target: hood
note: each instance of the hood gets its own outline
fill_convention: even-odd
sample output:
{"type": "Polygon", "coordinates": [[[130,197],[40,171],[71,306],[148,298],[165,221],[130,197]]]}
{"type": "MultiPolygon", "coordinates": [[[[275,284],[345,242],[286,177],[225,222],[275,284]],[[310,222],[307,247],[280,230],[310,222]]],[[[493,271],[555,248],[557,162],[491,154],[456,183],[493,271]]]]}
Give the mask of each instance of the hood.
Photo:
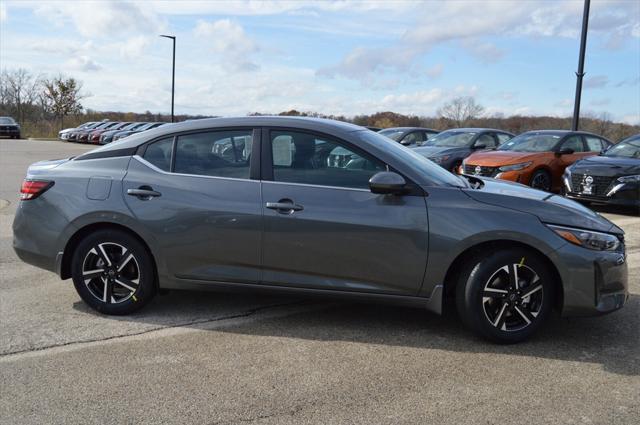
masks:
{"type": "Polygon", "coordinates": [[[578,161],[570,167],[570,171],[583,174],[589,174],[605,176],[616,176],[640,174],[640,159],[636,158],[615,157],[601,156],[592,156],[579,161],[578,161]]]}
{"type": "Polygon", "coordinates": [[[505,151],[495,150],[493,151],[483,151],[474,153],[467,158],[466,162],[469,164],[487,166],[499,166],[515,164],[528,161],[533,158],[540,157],[538,156],[545,153],[543,152],[527,152],[505,151]]]}
{"type": "Polygon", "coordinates": [[[456,152],[468,150],[470,148],[449,147],[445,146],[441,147],[431,146],[421,146],[413,148],[413,150],[423,156],[428,157],[440,156],[442,155],[451,154],[456,152]]]}
{"type": "Polygon", "coordinates": [[[466,194],[476,201],[532,214],[538,217],[542,222],[546,223],[593,230],[597,231],[620,234],[624,233],[621,229],[602,216],[577,202],[554,194],[541,191],[520,184],[487,178],[480,178],[485,185],[477,189],[462,189],[466,194]]]}

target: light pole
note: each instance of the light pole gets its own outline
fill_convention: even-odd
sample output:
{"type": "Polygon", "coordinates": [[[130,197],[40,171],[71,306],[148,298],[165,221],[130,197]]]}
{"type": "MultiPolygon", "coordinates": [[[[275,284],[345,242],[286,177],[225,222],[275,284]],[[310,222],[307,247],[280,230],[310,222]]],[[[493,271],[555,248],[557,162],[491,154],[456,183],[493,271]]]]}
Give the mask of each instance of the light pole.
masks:
{"type": "Polygon", "coordinates": [[[171,121],[173,124],[174,120],[174,105],[175,83],[175,54],[176,42],[176,38],[175,36],[167,35],[160,35],[160,37],[162,37],[172,39],[173,43],[173,52],[172,75],[172,83],[171,106],[171,121]]]}
{"type": "Polygon", "coordinates": [[[580,106],[581,98],[582,84],[583,76],[585,75],[584,70],[584,65],[587,35],[590,4],[590,0],[585,0],[583,14],[581,39],[579,57],[578,71],[576,73],[577,80],[576,87],[572,125],[572,130],[577,132],[579,125],[580,106]]]}

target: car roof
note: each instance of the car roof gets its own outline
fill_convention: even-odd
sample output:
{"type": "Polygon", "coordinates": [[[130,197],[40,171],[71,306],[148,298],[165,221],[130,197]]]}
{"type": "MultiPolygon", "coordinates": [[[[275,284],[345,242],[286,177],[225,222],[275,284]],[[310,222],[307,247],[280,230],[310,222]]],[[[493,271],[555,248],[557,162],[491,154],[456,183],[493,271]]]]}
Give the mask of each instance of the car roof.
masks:
{"type": "Polygon", "coordinates": [[[390,127],[388,128],[383,128],[381,131],[389,130],[400,131],[422,130],[438,132],[438,130],[430,129],[432,128],[418,127],[390,127]]]}
{"type": "Polygon", "coordinates": [[[597,137],[603,139],[608,140],[606,137],[593,133],[585,131],[561,130],[531,130],[520,134],[546,134],[564,136],[570,134],[588,135],[597,137]]]}
{"type": "Polygon", "coordinates": [[[130,148],[138,146],[156,137],[171,133],[204,130],[211,128],[238,127],[257,127],[261,126],[282,127],[290,127],[305,130],[317,131],[338,137],[342,137],[349,133],[357,131],[370,131],[365,128],[354,124],[329,119],[305,117],[273,116],[253,116],[249,117],[221,118],[211,118],[167,124],[147,131],[135,134],[118,143],[105,145],[93,152],[130,148]]]}
{"type": "Polygon", "coordinates": [[[504,133],[509,134],[513,134],[510,132],[505,130],[489,128],[475,128],[471,127],[469,128],[453,128],[445,130],[443,130],[443,132],[447,131],[451,131],[472,132],[476,132],[487,131],[504,133]]]}

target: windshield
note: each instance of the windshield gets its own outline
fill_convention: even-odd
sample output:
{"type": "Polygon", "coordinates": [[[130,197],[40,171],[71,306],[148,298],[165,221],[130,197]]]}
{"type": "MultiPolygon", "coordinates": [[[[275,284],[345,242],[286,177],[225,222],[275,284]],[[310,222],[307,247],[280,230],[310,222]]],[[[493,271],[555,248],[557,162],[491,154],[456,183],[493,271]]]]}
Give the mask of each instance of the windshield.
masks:
{"type": "Polygon", "coordinates": [[[360,139],[379,148],[384,150],[389,155],[394,157],[405,166],[424,176],[430,182],[436,185],[459,187],[468,187],[465,181],[446,170],[425,157],[415,152],[411,149],[408,149],[397,143],[393,143],[386,137],[370,131],[358,131],[360,139]]]}
{"type": "Polygon", "coordinates": [[[621,157],[636,158],[640,158],[640,139],[626,142],[621,142],[613,146],[607,150],[604,154],[604,156],[613,157],[621,157]]]}
{"type": "Polygon", "coordinates": [[[430,137],[424,146],[441,147],[468,147],[474,137],[478,133],[472,132],[446,131],[430,137]]]}
{"type": "Polygon", "coordinates": [[[12,125],[16,123],[15,122],[12,117],[0,117],[0,124],[8,124],[12,125]]]}
{"type": "Polygon", "coordinates": [[[405,133],[405,130],[387,129],[379,132],[378,133],[396,141],[400,140],[401,138],[405,133]]]}
{"type": "Polygon", "coordinates": [[[529,152],[543,152],[552,151],[561,138],[561,135],[551,134],[530,133],[526,133],[515,137],[506,142],[499,147],[498,150],[506,151],[529,152]]]}

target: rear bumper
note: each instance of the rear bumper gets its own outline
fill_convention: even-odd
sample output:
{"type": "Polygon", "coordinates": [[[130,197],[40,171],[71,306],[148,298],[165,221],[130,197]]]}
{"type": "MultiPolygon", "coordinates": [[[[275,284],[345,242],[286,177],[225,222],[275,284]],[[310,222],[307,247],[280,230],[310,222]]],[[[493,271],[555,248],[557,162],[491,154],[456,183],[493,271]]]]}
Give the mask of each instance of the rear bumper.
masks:
{"type": "Polygon", "coordinates": [[[628,270],[625,252],[611,252],[593,251],[571,244],[567,244],[551,254],[552,260],[558,267],[562,280],[563,287],[562,316],[591,316],[609,313],[622,308],[628,299],[628,270]]]}
{"type": "Polygon", "coordinates": [[[63,230],[68,223],[66,218],[45,202],[42,197],[29,201],[20,201],[16,213],[13,224],[13,249],[21,260],[27,263],[59,274],[59,266],[60,260],[58,242],[63,230]]]}

